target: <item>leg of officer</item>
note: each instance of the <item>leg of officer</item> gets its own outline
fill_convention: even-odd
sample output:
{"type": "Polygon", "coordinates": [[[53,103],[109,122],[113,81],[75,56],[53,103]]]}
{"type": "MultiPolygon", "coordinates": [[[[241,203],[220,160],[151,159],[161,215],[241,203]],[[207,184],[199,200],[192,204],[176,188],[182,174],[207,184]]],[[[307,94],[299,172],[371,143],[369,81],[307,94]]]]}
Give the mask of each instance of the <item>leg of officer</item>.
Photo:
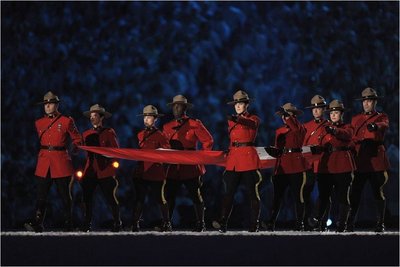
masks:
{"type": "Polygon", "coordinates": [[[253,170],[251,171],[246,171],[242,173],[242,176],[248,192],[250,200],[250,219],[249,232],[258,232],[259,226],[260,208],[260,204],[259,185],[261,184],[262,180],[262,176],[259,170],[253,170]]]}
{"type": "Polygon", "coordinates": [[[291,192],[293,197],[295,201],[295,205],[296,209],[295,211],[296,223],[295,230],[300,231],[304,231],[304,193],[303,194],[305,184],[306,182],[306,174],[307,173],[303,172],[302,173],[298,173],[292,174],[289,176],[289,180],[291,192]]]}
{"type": "Polygon", "coordinates": [[[44,229],[43,224],[46,212],[47,198],[47,196],[52,184],[52,180],[48,174],[46,178],[38,177],[37,178],[37,199],[36,206],[35,217],[32,222],[26,223],[25,222],[24,227],[29,231],[39,232],[43,232],[44,229]]]}
{"type": "Polygon", "coordinates": [[[228,221],[232,210],[233,202],[234,195],[239,184],[241,176],[241,172],[229,171],[225,171],[222,178],[222,198],[220,218],[216,221],[213,222],[213,227],[217,229],[221,232],[227,232],[227,227],[228,221]]]}
{"type": "Polygon", "coordinates": [[[352,173],[342,173],[340,174],[336,174],[334,175],[335,183],[335,191],[336,189],[338,194],[339,200],[339,219],[337,223],[337,227],[336,231],[338,232],[342,232],[347,231],[347,223],[350,212],[351,207],[350,204],[350,194],[352,179],[353,181],[352,173]]]}
{"type": "Polygon", "coordinates": [[[385,215],[386,201],[383,188],[386,183],[387,183],[388,179],[388,175],[386,171],[382,172],[377,172],[371,173],[370,182],[373,192],[375,200],[375,202],[377,210],[377,220],[376,225],[375,232],[384,232],[385,229],[384,222],[385,215]]]}
{"type": "Polygon", "coordinates": [[[83,197],[84,205],[84,223],[82,227],[82,231],[87,232],[91,231],[91,226],[93,207],[93,198],[95,190],[97,186],[97,178],[88,176],[83,179],[80,184],[81,184],[83,197]]]}
{"type": "Polygon", "coordinates": [[[71,177],[66,177],[62,178],[58,178],[54,179],[57,187],[58,192],[60,195],[62,199],[64,206],[65,210],[64,215],[64,230],[66,231],[70,231],[73,229],[72,212],[72,195],[71,190],[72,192],[73,178],[71,177]]]}
{"type": "Polygon", "coordinates": [[[120,217],[119,203],[116,194],[117,189],[119,184],[117,179],[114,177],[109,177],[105,178],[99,179],[99,184],[102,191],[110,208],[111,208],[113,219],[113,225],[111,231],[115,232],[119,232],[122,226],[122,223],[120,217]]]}
{"type": "Polygon", "coordinates": [[[275,224],[278,217],[283,198],[285,194],[286,188],[288,187],[289,183],[289,177],[286,175],[274,175],[270,178],[273,184],[273,202],[272,207],[271,216],[268,222],[267,223],[267,230],[270,231],[274,231],[275,229],[275,224]]]}
{"type": "Polygon", "coordinates": [[[168,203],[165,196],[165,190],[166,180],[162,181],[149,181],[150,186],[151,190],[151,193],[154,198],[159,205],[162,218],[162,224],[160,230],[161,231],[172,231],[172,227],[170,217],[168,203]]]}
{"type": "Polygon", "coordinates": [[[322,231],[326,231],[327,230],[326,219],[324,218],[329,218],[329,213],[331,205],[331,198],[333,191],[334,186],[333,182],[333,178],[332,174],[318,174],[318,178],[319,202],[320,203],[318,212],[317,217],[317,221],[316,230],[322,231]]]}
{"type": "Polygon", "coordinates": [[[135,201],[133,209],[133,218],[132,229],[130,229],[134,232],[139,232],[140,230],[140,220],[143,210],[144,203],[147,190],[147,184],[148,182],[140,178],[134,178],[133,181],[134,186],[135,190],[135,201]]]}
{"type": "Polygon", "coordinates": [[[305,207],[304,222],[305,230],[310,230],[311,228],[309,221],[313,219],[313,214],[314,204],[311,196],[314,189],[316,178],[316,174],[311,170],[312,171],[308,170],[306,174],[307,175],[306,179],[306,183],[304,187],[303,193],[304,199],[304,209],[305,207]]]}
{"type": "Polygon", "coordinates": [[[175,207],[175,202],[177,194],[180,188],[181,188],[182,182],[177,180],[167,179],[166,188],[166,192],[167,200],[169,207],[169,213],[171,218],[172,218],[174,209],[175,207]]]}
{"type": "Polygon", "coordinates": [[[354,176],[354,180],[352,184],[350,196],[351,210],[348,222],[348,228],[349,231],[353,231],[361,199],[362,193],[363,190],[367,180],[368,180],[368,173],[363,173],[355,172],[354,176]]]}
{"type": "Polygon", "coordinates": [[[189,195],[193,202],[193,205],[196,217],[196,225],[193,230],[195,232],[204,232],[206,229],[206,225],[204,221],[204,201],[201,192],[201,185],[203,184],[201,175],[200,176],[193,179],[187,180],[184,183],[189,193],[189,195]]]}

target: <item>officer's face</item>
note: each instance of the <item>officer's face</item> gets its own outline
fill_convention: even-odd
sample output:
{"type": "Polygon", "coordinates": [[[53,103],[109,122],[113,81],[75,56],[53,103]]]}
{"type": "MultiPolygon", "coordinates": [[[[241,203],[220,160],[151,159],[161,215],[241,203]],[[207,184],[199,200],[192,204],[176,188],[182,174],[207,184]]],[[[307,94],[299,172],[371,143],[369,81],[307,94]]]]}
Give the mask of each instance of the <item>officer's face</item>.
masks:
{"type": "Polygon", "coordinates": [[[337,110],[333,111],[331,111],[330,114],[330,119],[332,122],[336,122],[340,121],[342,116],[342,112],[337,110]]]}
{"type": "Polygon", "coordinates": [[[96,112],[92,112],[90,115],[90,120],[93,126],[97,127],[102,125],[102,121],[104,117],[100,115],[100,114],[96,112]]]}
{"type": "Polygon", "coordinates": [[[173,114],[175,118],[181,118],[186,110],[186,106],[183,104],[176,103],[172,105],[173,114]]]}
{"type": "Polygon", "coordinates": [[[319,119],[322,118],[323,114],[323,108],[319,107],[315,108],[313,108],[312,111],[313,116],[315,119],[319,119]]]}
{"type": "Polygon", "coordinates": [[[157,119],[156,117],[152,116],[144,116],[144,123],[145,127],[150,127],[154,126],[155,122],[157,119]]]}
{"type": "Polygon", "coordinates": [[[44,109],[46,114],[49,115],[50,115],[56,112],[58,107],[58,104],[56,103],[48,103],[44,104],[44,109]]]}
{"type": "Polygon", "coordinates": [[[362,103],[363,105],[364,112],[370,112],[375,110],[376,102],[377,102],[376,100],[366,99],[365,101],[364,99],[362,103]]]}
{"type": "Polygon", "coordinates": [[[248,104],[243,102],[237,102],[235,105],[235,110],[237,114],[240,114],[245,112],[246,111],[247,111],[248,104]]]}

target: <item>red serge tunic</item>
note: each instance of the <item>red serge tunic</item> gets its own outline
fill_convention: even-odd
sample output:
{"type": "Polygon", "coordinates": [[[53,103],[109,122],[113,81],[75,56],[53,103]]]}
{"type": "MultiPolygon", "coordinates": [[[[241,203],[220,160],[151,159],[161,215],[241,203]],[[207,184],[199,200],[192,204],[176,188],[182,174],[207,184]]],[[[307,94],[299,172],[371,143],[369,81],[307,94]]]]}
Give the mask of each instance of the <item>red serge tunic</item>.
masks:
{"type": "MultiPolygon", "coordinates": [[[[325,132],[324,127],[329,122],[325,119],[317,120],[314,119],[304,124],[304,128],[306,129],[306,134],[304,138],[303,146],[316,146],[320,144],[321,140],[322,137],[325,132]]],[[[310,163],[311,167],[313,167],[314,168],[314,172],[317,172],[317,168],[319,159],[310,163]]]]}
{"type": "MultiPolygon", "coordinates": [[[[168,149],[170,146],[166,137],[159,129],[154,127],[150,128],[147,128],[139,132],[137,136],[139,143],[139,149],[150,149],[152,150],[160,148],[164,148],[168,149]]],[[[166,179],[166,174],[164,169],[164,165],[162,163],[154,162],[139,162],[137,169],[137,175],[145,180],[156,181],[162,181],[166,179]]]]}
{"type": "Polygon", "coordinates": [[[388,170],[390,167],[389,161],[387,157],[383,143],[386,130],[389,128],[389,120],[387,115],[383,113],[379,113],[375,111],[367,114],[364,113],[353,116],[351,124],[354,128],[354,132],[353,141],[355,144],[356,153],[355,160],[358,172],[375,172],[388,170]],[[367,125],[370,123],[374,123],[378,126],[377,131],[368,132],[367,125]]]}
{"type": "Polygon", "coordinates": [[[276,130],[275,141],[275,146],[280,149],[283,150],[283,154],[277,158],[275,166],[274,174],[276,175],[289,174],[300,173],[310,168],[308,163],[300,151],[286,153],[289,149],[301,149],[306,131],[303,125],[295,118],[296,117],[291,116],[286,119],[286,124],[276,130]]]}
{"type": "Polygon", "coordinates": [[[341,123],[337,125],[330,122],[326,125],[336,126],[336,134],[334,135],[327,133],[324,128],[324,134],[320,145],[324,147],[324,151],[321,156],[317,169],[319,173],[342,173],[351,172],[355,170],[355,165],[353,157],[350,150],[350,147],[352,143],[351,140],[353,133],[353,127],[349,124],[345,124],[341,123]]]}
{"type": "Polygon", "coordinates": [[[228,119],[228,130],[230,138],[230,143],[229,152],[227,156],[226,165],[226,170],[229,171],[238,171],[236,172],[255,170],[259,169],[261,166],[259,157],[254,145],[255,140],[260,122],[260,119],[256,115],[252,115],[247,112],[246,113],[237,117],[238,118],[237,122],[232,121],[228,119]],[[236,142],[239,143],[253,143],[253,145],[245,146],[236,146],[232,145],[236,142]]]}
{"type": "Polygon", "coordinates": [[[70,137],[74,145],[79,146],[82,142],[82,138],[76,127],[73,118],[61,115],[59,113],[52,117],[46,115],[42,118],[36,120],[35,124],[38,135],[40,139],[40,144],[42,148],[40,149],[35,173],[36,176],[45,178],[50,170],[50,178],[60,178],[73,175],[74,171],[71,159],[67,151],[67,137],[70,137]],[[58,150],[51,150],[52,147],[58,150]]]}
{"type": "MultiPolygon", "coordinates": [[[[86,159],[86,163],[85,168],[83,174],[83,178],[90,176],[91,177],[102,178],[111,177],[116,175],[116,168],[113,167],[112,164],[114,160],[94,153],[88,152],[86,159]]],[[[102,127],[96,130],[92,128],[84,132],[83,135],[85,145],[91,146],[95,146],[117,148],[119,147],[116,135],[114,129],[102,127]]]]}
{"type": "MultiPolygon", "coordinates": [[[[173,120],[167,123],[163,127],[163,132],[167,138],[172,149],[187,150],[196,150],[197,144],[199,141],[202,145],[203,150],[211,150],[213,145],[213,139],[211,135],[200,120],[190,118],[186,115],[177,120],[173,120]]],[[[168,167],[167,175],[168,179],[179,180],[193,179],[204,174],[206,172],[204,165],[187,165],[181,164],[177,165],[173,164],[168,167]]]]}

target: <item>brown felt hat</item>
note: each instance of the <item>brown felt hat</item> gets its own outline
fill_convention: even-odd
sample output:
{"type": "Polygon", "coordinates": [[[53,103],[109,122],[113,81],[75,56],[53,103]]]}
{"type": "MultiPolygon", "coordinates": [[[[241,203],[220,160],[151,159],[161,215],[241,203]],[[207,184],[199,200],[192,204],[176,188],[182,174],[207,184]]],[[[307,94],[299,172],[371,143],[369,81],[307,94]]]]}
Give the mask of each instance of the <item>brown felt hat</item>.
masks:
{"type": "Polygon", "coordinates": [[[167,103],[168,106],[172,106],[174,104],[182,104],[187,106],[187,108],[192,108],[193,106],[193,104],[189,103],[186,97],[182,95],[177,95],[173,97],[173,101],[171,103],[167,103]]]}
{"type": "Polygon", "coordinates": [[[364,89],[361,94],[362,97],[354,100],[363,100],[370,99],[375,100],[383,97],[378,96],[376,91],[372,88],[368,87],[364,89]]]}
{"type": "Polygon", "coordinates": [[[250,102],[250,100],[251,100],[246,92],[242,90],[238,90],[233,96],[233,101],[228,102],[227,104],[232,105],[233,105],[239,102],[250,102]]]}
{"type": "Polygon", "coordinates": [[[315,95],[311,100],[311,106],[305,107],[307,109],[317,108],[321,107],[322,108],[327,106],[325,99],[321,96],[319,95],[315,95]]]}
{"type": "Polygon", "coordinates": [[[83,115],[89,118],[90,118],[90,114],[94,112],[97,113],[101,114],[106,118],[108,118],[112,116],[112,114],[106,111],[104,107],[103,107],[98,104],[94,104],[96,105],[91,106],[89,111],[87,111],[83,112],[83,115]]]}
{"type": "MultiPolygon", "coordinates": [[[[283,108],[286,112],[290,112],[295,115],[302,115],[303,113],[304,112],[296,108],[296,106],[295,106],[291,103],[287,103],[280,107],[283,108]]],[[[282,112],[280,111],[278,111],[274,114],[277,115],[282,115],[282,112]]]]}
{"type": "Polygon", "coordinates": [[[60,101],[57,95],[56,95],[50,91],[46,93],[43,98],[43,101],[37,103],[38,105],[42,104],[51,103],[59,103],[60,101]]]}
{"type": "Polygon", "coordinates": [[[148,105],[143,108],[143,113],[136,116],[148,116],[161,117],[165,115],[163,114],[159,114],[158,111],[156,107],[152,105],[148,105]]]}
{"type": "Polygon", "coordinates": [[[350,109],[345,108],[343,103],[342,102],[342,101],[336,99],[332,101],[331,101],[328,107],[325,111],[327,112],[334,111],[338,110],[344,112],[344,111],[348,111],[350,109]]]}

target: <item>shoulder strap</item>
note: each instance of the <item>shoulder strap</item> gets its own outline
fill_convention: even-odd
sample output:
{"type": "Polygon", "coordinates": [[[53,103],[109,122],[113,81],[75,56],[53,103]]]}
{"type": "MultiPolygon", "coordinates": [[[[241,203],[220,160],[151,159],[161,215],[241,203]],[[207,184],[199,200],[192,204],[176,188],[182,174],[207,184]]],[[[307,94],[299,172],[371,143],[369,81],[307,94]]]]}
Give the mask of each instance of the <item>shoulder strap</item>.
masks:
{"type": "Polygon", "coordinates": [[[47,128],[43,131],[39,137],[39,143],[40,143],[43,136],[46,131],[49,130],[52,125],[60,118],[61,118],[61,116],[63,115],[59,114],[54,121],[49,124],[47,128]]]}
{"type": "Polygon", "coordinates": [[[157,129],[155,129],[146,136],[144,136],[144,138],[140,141],[138,145],[140,149],[140,146],[152,135],[158,131],[160,130],[157,129]]]}
{"type": "Polygon", "coordinates": [[[374,114],[362,123],[357,129],[354,135],[355,136],[357,136],[358,133],[363,126],[374,117],[380,114],[381,113],[377,112],[374,114]]]}
{"type": "Polygon", "coordinates": [[[188,122],[190,118],[186,118],[188,119],[184,119],[182,124],[178,126],[172,128],[176,130],[175,131],[171,136],[169,139],[169,141],[171,141],[173,137],[186,123],[187,122],[188,122]]]}

